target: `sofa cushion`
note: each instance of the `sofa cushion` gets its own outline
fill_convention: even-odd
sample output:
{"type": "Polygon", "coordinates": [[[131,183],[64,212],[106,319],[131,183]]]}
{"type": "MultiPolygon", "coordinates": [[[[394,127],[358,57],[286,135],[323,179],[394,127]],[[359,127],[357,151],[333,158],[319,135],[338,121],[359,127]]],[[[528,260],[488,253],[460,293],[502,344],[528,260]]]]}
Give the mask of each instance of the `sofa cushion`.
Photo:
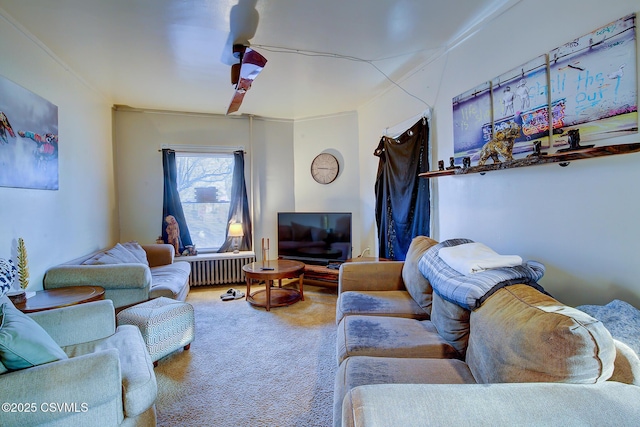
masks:
{"type": "Polygon", "coordinates": [[[133,263],[140,263],[140,261],[135,255],[118,242],[114,247],[105,251],[97,253],[97,254],[81,263],[84,265],[101,265],[110,264],[133,263]]]}
{"type": "Polygon", "coordinates": [[[127,417],[134,417],[144,412],[153,405],[157,396],[157,385],[152,362],[139,329],[132,325],[122,325],[117,328],[116,333],[104,339],[89,342],[65,347],[65,351],[71,358],[86,354],[99,352],[108,349],[116,349],[119,353],[120,366],[122,378],[124,411],[127,417]]]}
{"type": "Polygon", "coordinates": [[[338,323],[344,316],[356,314],[413,318],[423,320],[429,319],[429,314],[415,302],[409,293],[403,290],[398,290],[394,291],[348,291],[341,293],[338,299],[336,307],[336,319],[338,323]]]}
{"type": "Polygon", "coordinates": [[[402,277],[406,288],[412,297],[423,309],[429,313],[431,312],[432,296],[432,288],[429,282],[420,271],[418,267],[419,261],[426,250],[439,243],[425,236],[417,236],[412,241],[408,249],[402,271],[402,277]]]}
{"type": "Polygon", "coordinates": [[[0,363],[9,371],[27,368],[67,358],[66,354],[41,326],[28,316],[7,302],[0,305],[0,363]]]}
{"type": "Polygon", "coordinates": [[[478,383],[528,382],[596,383],[609,379],[613,372],[616,352],[612,337],[601,322],[578,310],[565,305],[527,285],[512,285],[499,290],[485,301],[481,307],[471,313],[471,328],[467,356],[467,362],[478,383]]]}
{"type": "Polygon", "coordinates": [[[459,356],[456,350],[441,337],[437,332],[431,321],[394,317],[354,315],[344,317],[338,326],[337,335],[337,354],[338,364],[348,357],[355,356],[372,356],[410,358],[455,358],[459,356]]]}
{"type": "MultiPolygon", "coordinates": [[[[353,388],[364,385],[381,384],[475,384],[475,380],[465,363],[457,359],[400,358],[358,356],[345,359],[338,368],[334,389],[334,426],[339,426],[342,418],[342,407],[344,396],[353,388]]],[[[405,410],[411,411],[410,407],[417,402],[412,402],[405,410]]],[[[383,424],[387,425],[399,425],[397,424],[383,424]]]]}
{"type": "Polygon", "coordinates": [[[344,401],[343,427],[358,426],[391,426],[414,427],[468,426],[481,427],[510,426],[637,426],[640,418],[640,388],[608,381],[597,385],[584,385],[549,383],[541,384],[470,384],[466,385],[446,384],[392,384],[360,386],[350,391],[344,401]]]}
{"type": "Polygon", "coordinates": [[[457,350],[460,356],[464,359],[468,344],[470,327],[469,323],[470,319],[470,311],[444,299],[434,292],[433,295],[433,301],[431,315],[431,320],[440,336],[457,350]]]}
{"type": "Polygon", "coordinates": [[[168,298],[184,300],[190,287],[184,284],[188,282],[191,269],[191,263],[183,261],[178,261],[171,264],[164,265],[151,268],[152,283],[148,298],[152,299],[163,296],[168,298]]]}

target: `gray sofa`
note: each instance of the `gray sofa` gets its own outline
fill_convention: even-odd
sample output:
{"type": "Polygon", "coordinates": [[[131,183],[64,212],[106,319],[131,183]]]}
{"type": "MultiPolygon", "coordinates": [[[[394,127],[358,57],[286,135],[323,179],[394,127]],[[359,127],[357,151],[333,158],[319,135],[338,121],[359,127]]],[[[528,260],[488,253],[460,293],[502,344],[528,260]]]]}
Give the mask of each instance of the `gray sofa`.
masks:
{"type": "Polygon", "coordinates": [[[139,329],[132,325],[116,326],[113,304],[109,299],[25,315],[19,312],[7,297],[1,297],[0,304],[3,319],[0,340],[2,350],[0,368],[0,402],[4,403],[0,424],[7,427],[40,425],[59,426],[156,426],[155,402],[157,395],[157,385],[152,363],[139,329]]]}
{"type": "Polygon", "coordinates": [[[117,309],[162,296],[176,300],[185,301],[190,289],[189,285],[190,263],[174,260],[175,253],[172,245],[165,244],[139,245],[135,242],[127,242],[80,257],[49,269],[45,274],[43,282],[44,290],[70,286],[93,285],[105,288],[105,299],[111,299],[117,309]]]}
{"type": "Polygon", "coordinates": [[[416,267],[425,250],[437,243],[424,237],[414,239],[404,264],[380,262],[369,267],[375,274],[366,273],[366,265],[341,267],[337,303],[337,370],[334,393],[334,426],[520,425],[637,425],[640,421],[640,359],[629,346],[613,338],[602,322],[576,309],[566,306],[528,284],[513,284],[499,289],[485,300],[480,307],[469,310],[442,298],[432,287],[416,267]],[[383,277],[388,281],[387,292],[379,279],[383,277]],[[430,317],[426,318],[415,307],[421,307],[430,317]],[[370,282],[375,290],[367,290],[370,282]]]}

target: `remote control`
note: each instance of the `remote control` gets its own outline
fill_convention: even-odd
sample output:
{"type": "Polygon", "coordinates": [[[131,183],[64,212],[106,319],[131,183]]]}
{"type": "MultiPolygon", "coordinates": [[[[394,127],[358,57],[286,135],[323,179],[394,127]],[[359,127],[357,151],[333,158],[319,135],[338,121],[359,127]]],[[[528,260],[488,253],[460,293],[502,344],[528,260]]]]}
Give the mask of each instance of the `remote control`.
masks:
{"type": "Polygon", "coordinates": [[[261,270],[274,270],[274,268],[272,267],[262,267],[261,270]]]}

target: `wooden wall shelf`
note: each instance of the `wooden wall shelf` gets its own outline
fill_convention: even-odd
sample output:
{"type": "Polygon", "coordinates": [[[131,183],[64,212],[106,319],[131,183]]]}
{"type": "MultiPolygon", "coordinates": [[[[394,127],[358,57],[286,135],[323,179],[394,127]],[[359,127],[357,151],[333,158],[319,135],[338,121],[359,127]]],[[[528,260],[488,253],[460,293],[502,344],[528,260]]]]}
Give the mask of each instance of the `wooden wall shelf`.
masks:
{"type": "Polygon", "coordinates": [[[630,143],[624,144],[577,149],[560,153],[535,155],[506,162],[488,164],[483,166],[472,166],[467,168],[457,167],[454,169],[450,169],[431,171],[419,174],[420,177],[429,178],[433,178],[442,176],[459,175],[478,173],[483,174],[490,171],[508,169],[552,163],[558,163],[562,166],[566,166],[572,161],[613,155],[628,154],[640,151],[640,143],[630,143]]]}

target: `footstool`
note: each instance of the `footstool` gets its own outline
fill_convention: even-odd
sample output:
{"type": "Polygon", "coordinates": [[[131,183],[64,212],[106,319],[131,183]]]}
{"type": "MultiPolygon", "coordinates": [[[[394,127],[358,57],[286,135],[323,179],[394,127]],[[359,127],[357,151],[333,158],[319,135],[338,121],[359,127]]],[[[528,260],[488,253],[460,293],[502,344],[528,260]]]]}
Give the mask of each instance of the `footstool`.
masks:
{"type": "Polygon", "coordinates": [[[163,357],[182,347],[186,350],[190,349],[190,344],[193,340],[195,335],[194,308],[189,303],[178,301],[164,297],[160,297],[136,305],[123,310],[117,314],[117,325],[135,325],[140,329],[153,363],[157,367],[157,361],[163,357]]]}

